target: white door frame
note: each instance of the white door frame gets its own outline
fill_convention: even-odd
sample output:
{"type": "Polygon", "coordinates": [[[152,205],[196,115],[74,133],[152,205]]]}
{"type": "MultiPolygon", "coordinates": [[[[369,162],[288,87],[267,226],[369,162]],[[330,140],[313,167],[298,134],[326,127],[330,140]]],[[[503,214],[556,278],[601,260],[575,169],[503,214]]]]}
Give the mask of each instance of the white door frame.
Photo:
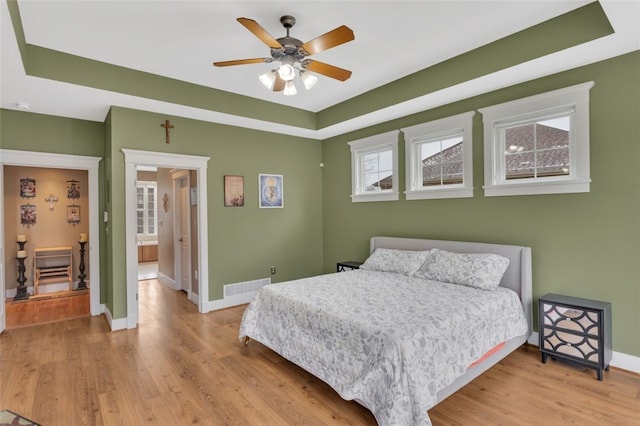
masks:
{"type": "MultiPolygon", "coordinates": [[[[89,235],[88,248],[90,269],[89,273],[90,299],[90,315],[98,315],[104,312],[104,306],[100,304],[100,241],[99,222],[101,215],[99,215],[99,184],[98,173],[101,157],[96,157],[61,154],[38,152],[0,149],[0,191],[4,188],[3,182],[5,165],[30,167],[84,170],[88,171],[88,208],[89,235]]],[[[5,297],[4,233],[5,229],[1,225],[0,230],[0,294],[5,297]]],[[[6,314],[3,302],[0,307],[0,333],[6,328],[6,314]]],[[[4,191],[0,201],[0,223],[4,225],[4,191]]]]}
{"type": "Polygon", "coordinates": [[[138,321],[138,292],[136,227],[136,192],[137,166],[153,166],[162,168],[196,170],[197,174],[197,198],[198,248],[198,311],[204,314],[209,297],[208,292],[208,233],[207,210],[207,163],[210,157],[194,156],[190,155],[122,149],[125,157],[125,221],[126,255],[127,307],[126,328],[136,328],[138,321]]]}

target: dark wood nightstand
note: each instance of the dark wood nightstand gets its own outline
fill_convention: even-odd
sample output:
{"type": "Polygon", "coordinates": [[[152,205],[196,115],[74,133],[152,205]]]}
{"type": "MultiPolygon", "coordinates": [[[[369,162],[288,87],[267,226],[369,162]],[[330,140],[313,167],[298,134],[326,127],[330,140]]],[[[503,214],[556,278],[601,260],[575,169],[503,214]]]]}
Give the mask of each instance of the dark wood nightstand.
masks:
{"type": "Polygon", "coordinates": [[[553,294],[547,294],[539,299],[539,346],[542,356],[542,362],[546,364],[547,356],[571,361],[597,370],[597,380],[603,380],[602,373],[603,369],[608,371],[612,355],[612,338],[611,307],[610,303],[553,294]]]}
{"type": "Polygon", "coordinates": [[[337,262],[337,272],[344,272],[350,270],[359,269],[360,265],[364,262],[352,261],[340,261],[342,262],[337,262]]]}

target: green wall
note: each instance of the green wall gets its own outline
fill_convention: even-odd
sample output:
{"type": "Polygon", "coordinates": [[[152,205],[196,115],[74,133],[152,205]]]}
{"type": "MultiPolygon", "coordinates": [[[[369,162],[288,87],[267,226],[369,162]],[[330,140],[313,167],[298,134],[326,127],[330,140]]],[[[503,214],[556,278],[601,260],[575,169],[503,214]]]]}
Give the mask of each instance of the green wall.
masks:
{"type": "MultiPolygon", "coordinates": [[[[103,157],[104,145],[104,124],[100,123],[31,113],[0,109],[0,148],[5,149],[44,152],[73,155],[103,157]]],[[[102,161],[99,164],[99,184],[101,193],[106,162],[102,161]]],[[[106,287],[102,284],[100,299],[103,304],[106,299],[106,287]]],[[[101,261],[100,270],[101,283],[105,282],[105,268],[101,261]]],[[[105,240],[100,238],[100,252],[105,253],[105,240]]],[[[104,198],[100,197],[100,212],[104,207],[104,198]]],[[[100,231],[102,236],[104,231],[103,224],[100,221],[100,231]]]]}
{"type": "MultiPolygon", "coordinates": [[[[514,244],[532,246],[533,260],[534,299],[551,292],[612,302],[613,313],[613,350],[640,357],[640,186],[638,163],[640,157],[640,51],[614,59],[529,82],[323,141],[323,151],[324,235],[324,272],[334,271],[336,261],[364,259],[367,255],[369,237],[376,235],[386,235],[514,244]],[[386,202],[352,203],[349,196],[351,191],[350,156],[348,141],[556,89],[591,80],[595,82],[591,95],[591,192],[583,194],[483,197],[483,154],[482,115],[475,114],[473,135],[474,197],[467,199],[427,200],[386,202]]],[[[400,190],[404,192],[404,144],[400,144],[400,190]]]]}
{"type": "MultiPolygon", "coordinates": [[[[277,265],[276,282],[335,270],[335,261],[366,258],[371,235],[390,235],[519,244],[533,247],[535,297],[551,292],[610,301],[613,305],[614,350],[640,357],[640,177],[637,164],[640,154],[640,51],[465,100],[321,142],[300,138],[114,107],[104,124],[0,109],[0,148],[104,157],[100,165],[100,211],[107,210],[111,218],[107,230],[101,222],[101,298],[115,318],[126,317],[126,297],[124,225],[124,158],[121,148],[187,154],[212,157],[208,164],[208,196],[210,299],[221,299],[224,284],[269,277],[269,266],[277,265]],[[350,203],[350,155],[348,141],[591,80],[596,81],[591,93],[591,193],[582,194],[485,198],[482,194],[482,118],[477,113],[474,124],[474,198],[466,199],[350,203]],[[285,209],[258,209],[257,204],[257,173],[284,174],[285,209]],[[246,206],[238,208],[223,207],[223,175],[244,175],[246,206]],[[159,125],[168,118],[175,125],[170,146],[164,143],[164,131],[159,125]]],[[[400,147],[400,173],[404,175],[404,146],[400,147]]],[[[370,96],[359,101],[369,103],[370,96]]]]}
{"type": "Polygon", "coordinates": [[[111,127],[109,147],[111,159],[110,182],[112,194],[110,218],[113,265],[114,317],[126,316],[125,242],[124,185],[125,162],[121,148],[212,157],[207,163],[209,267],[209,299],[222,299],[222,285],[269,277],[275,282],[317,274],[322,271],[322,215],[321,142],[312,140],[115,107],[110,113],[111,127]],[[258,209],[258,173],[282,174],[284,178],[284,209],[258,209]],[[243,175],[245,185],[245,207],[223,207],[223,175],[243,175]],[[165,144],[165,130],[159,126],[168,118],[175,127],[171,132],[171,144],[165,144]],[[277,274],[271,277],[270,268],[274,264],[277,268],[277,274]]]}

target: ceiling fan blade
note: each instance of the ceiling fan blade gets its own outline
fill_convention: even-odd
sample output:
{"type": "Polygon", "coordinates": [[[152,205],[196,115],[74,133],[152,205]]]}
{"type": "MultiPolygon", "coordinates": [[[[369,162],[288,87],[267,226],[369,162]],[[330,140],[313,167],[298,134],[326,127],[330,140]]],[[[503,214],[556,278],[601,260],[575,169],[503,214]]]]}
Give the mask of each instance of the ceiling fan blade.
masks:
{"type": "Polygon", "coordinates": [[[235,60],[228,61],[214,62],[213,65],[218,67],[231,66],[248,64],[261,63],[267,63],[273,60],[270,58],[253,58],[249,59],[235,60]]]}
{"type": "Polygon", "coordinates": [[[285,82],[282,78],[281,79],[277,73],[276,74],[276,79],[272,90],[275,92],[281,91],[284,90],[285,82]]]}
{"type": "Polygon", "coordinates": [[[306,70],[321,74],[326,76],[332,78],[342,81],[349,79],[352,73],[351,71],[318,61],[308,59],[303,62],[303,66],[306,70]]]}
{"type": "Polygon", "coordinates": [[[271,48],[279,49],[283,47],[278,41],[265,30],[262,26],[252,19],[242,17],[236,19],[264,43],[271,48]]]}
{"type": "Polygon", "coordinates": [[[354,40],[355,37],[353,31],[348,27],[344,25],[339,27],[303,44],[301,47],[310,55],[316,54],[347,42],[354,40]]]}

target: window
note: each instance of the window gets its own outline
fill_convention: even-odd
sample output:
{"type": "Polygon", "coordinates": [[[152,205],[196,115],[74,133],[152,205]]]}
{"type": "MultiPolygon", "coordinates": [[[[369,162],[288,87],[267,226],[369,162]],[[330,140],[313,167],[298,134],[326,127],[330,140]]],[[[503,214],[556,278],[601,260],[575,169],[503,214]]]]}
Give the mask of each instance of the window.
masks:
{"type": "Polygon", "coordinates": [[[466,113],[402,129],[405,138],[406,172],[406,196],[407,200],[473,197],[472,156],[472,128],[474,112],[466,113]]]}
{"type": "Polygon", "coordinates": [[[352,202],[389,201],[398,200],[399,196],[397,172],[398,168],[397,150],[398,140],[398,131],[392,131],[386,133],[350,142],[352,162],[352,202]]]}
{"type": "Polygon", "coordinates": [[[479,110],[483,115],[484,128],[485,196],[522,195],[590,192],[589,153],[589,92],[594,82],[585,83],[527,98],[485,108],[479,110]]]}
{"type": "Polygon", "coordinates": [[[156,182],[142,181],[138,181],[136,185],[136,203],[137,225],[137,234],[142,236],[147,235],[157,235],[157,220],[156,201],[157,186],[156,182]]]}

